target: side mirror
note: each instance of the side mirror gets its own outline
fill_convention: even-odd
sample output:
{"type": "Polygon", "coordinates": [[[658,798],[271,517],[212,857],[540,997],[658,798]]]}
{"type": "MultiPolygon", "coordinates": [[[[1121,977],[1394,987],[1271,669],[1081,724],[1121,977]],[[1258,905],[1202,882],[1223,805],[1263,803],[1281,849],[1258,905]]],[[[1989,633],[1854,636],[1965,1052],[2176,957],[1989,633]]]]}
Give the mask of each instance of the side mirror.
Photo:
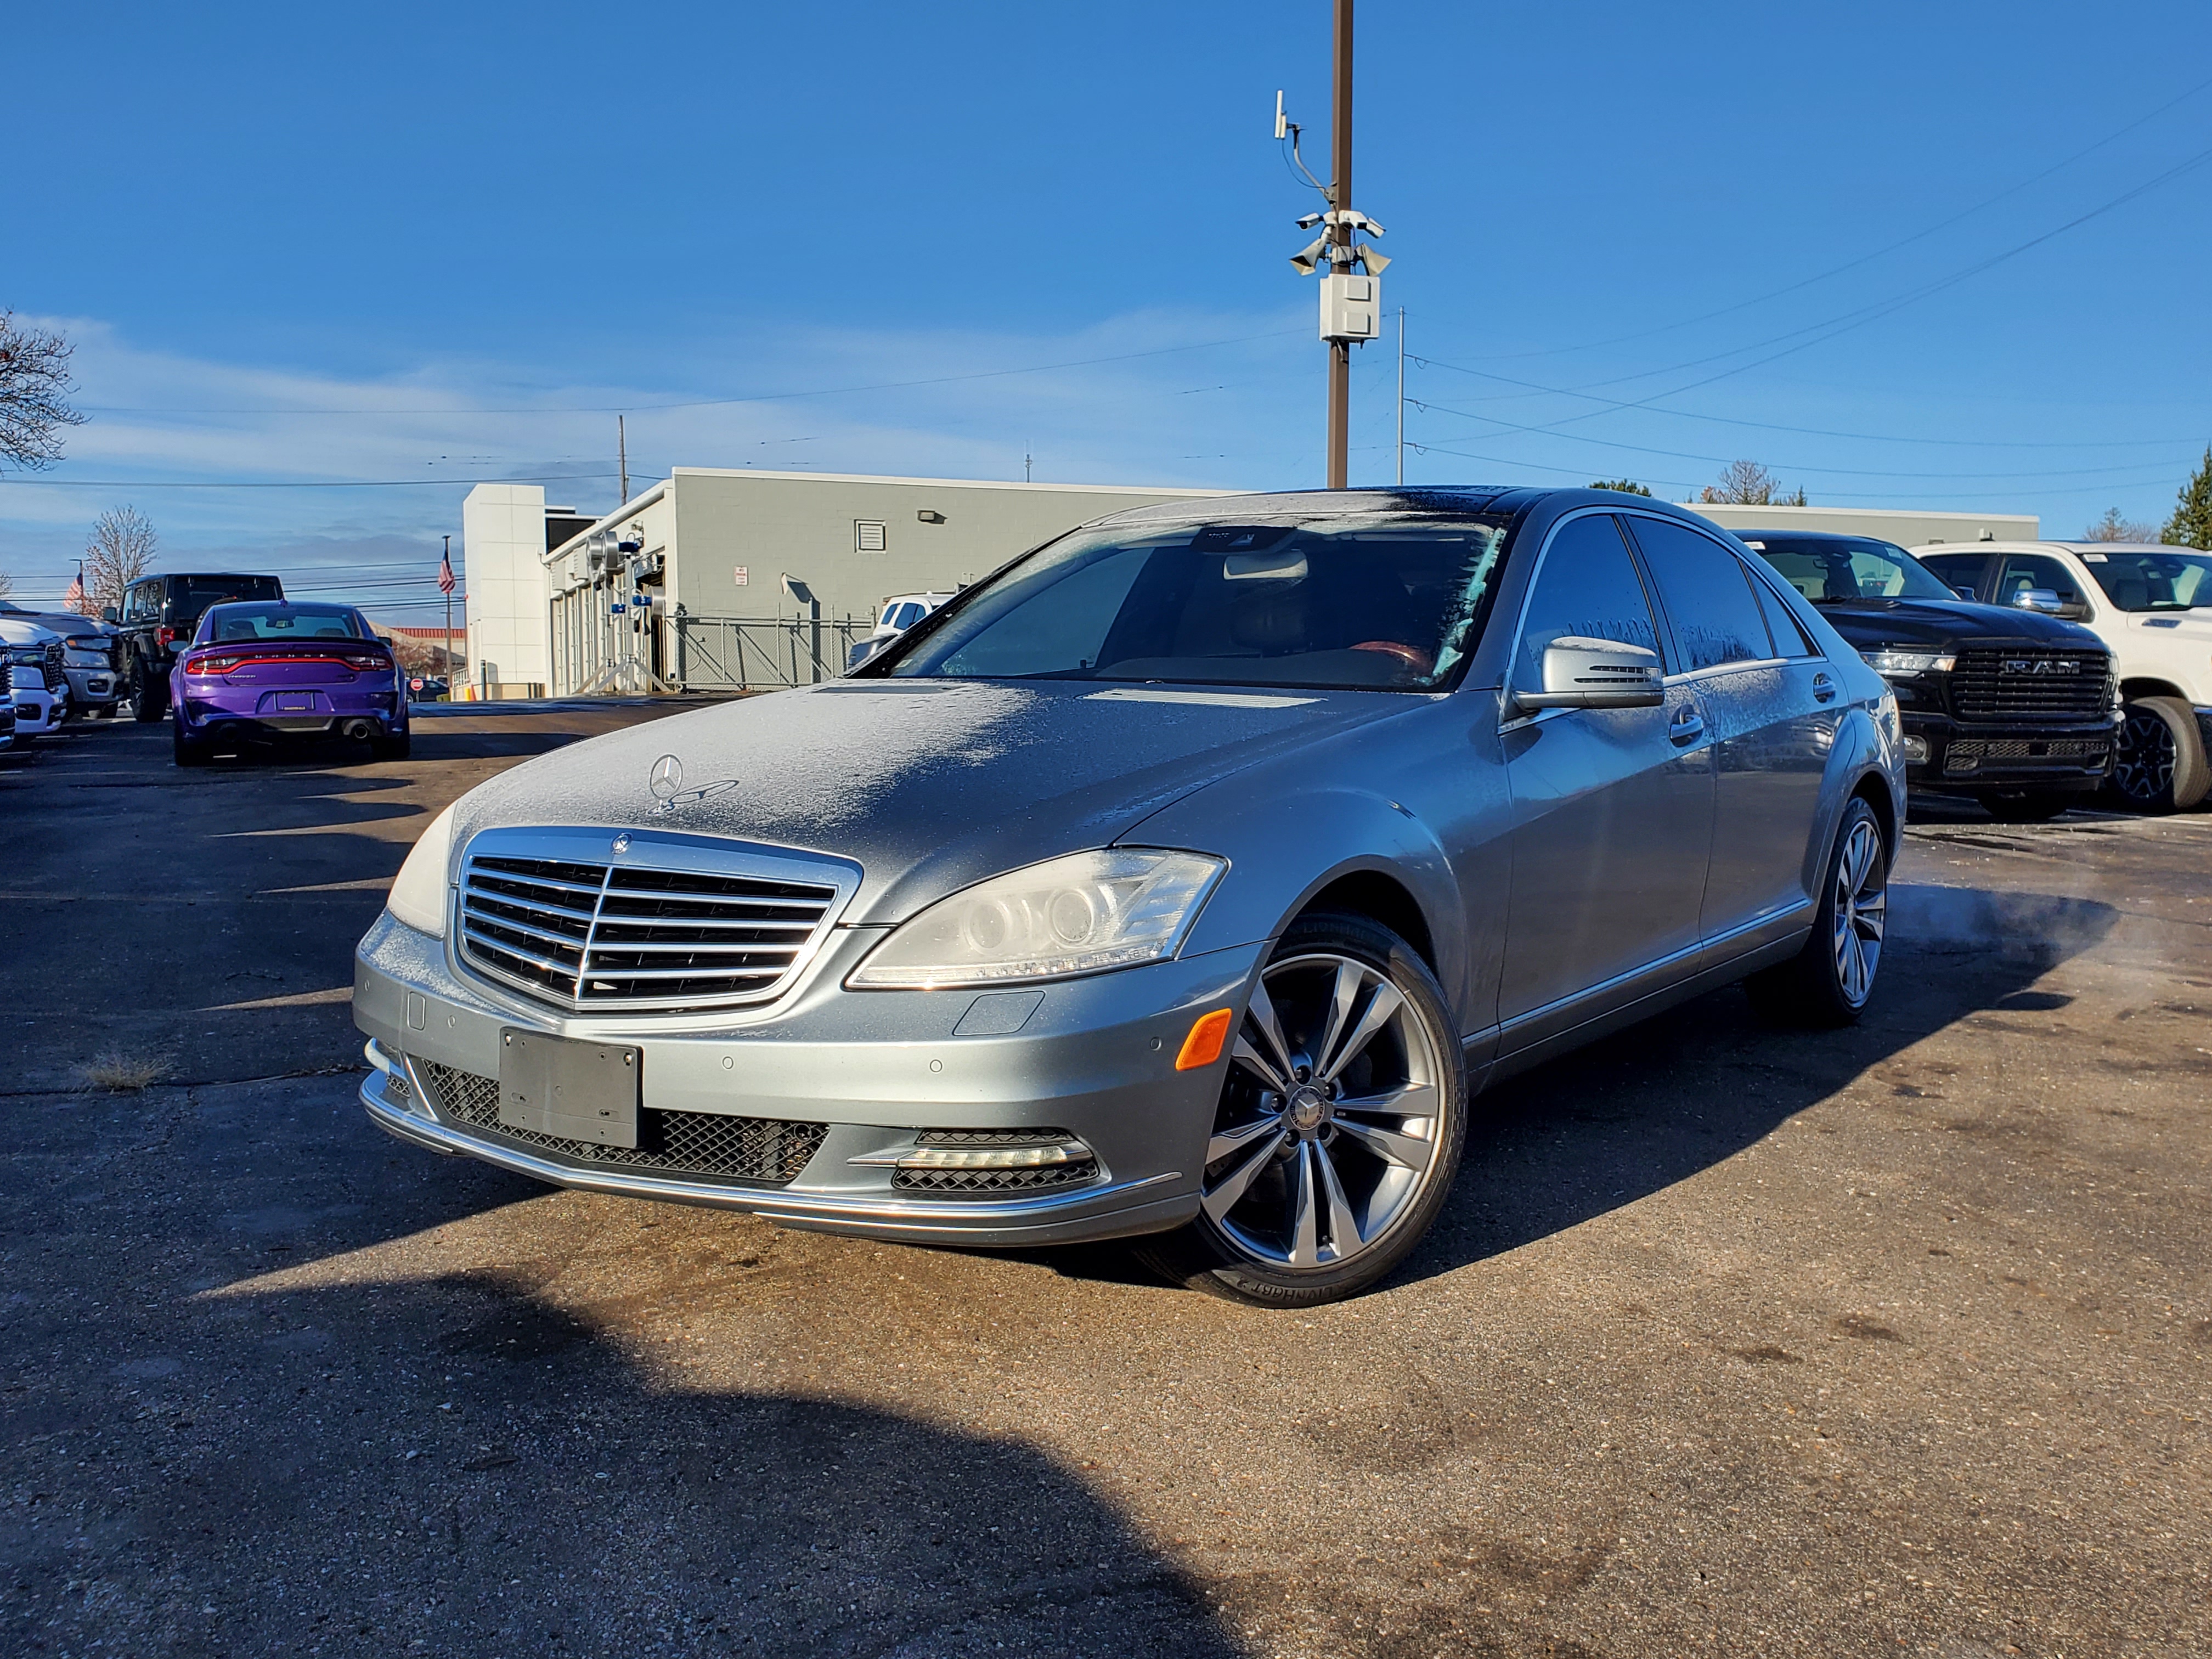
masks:
{"type": "Polygon", "coordinates": [[[1960,599],[1973,603],[1978,598],[1976,590],[1970,586],[1954,586],[1951,590],[1960,599]]]}
{"type": "Polygon", "coordinates": [[[1619,708],[1660,706],[1663,702],[1662,667],[1656,652],[1636,645],[1585,637],[1562,636],[1547,646],[1542,659],[1543,687],[1540,692],[1515,692],[1512,702],[1519,711],[1555,708],[1619,708]]]}
{"type": "Polygon", "coordinates": [[[2013,601],[2014,607],[2029,610],[2041,614],[2059,615],[2063,608],[2057,591],[2045,588],[2029,588],[2016,593],[2013,601]]]}
{"type": "Polygon", "coordinates": [[[849,649],[846,668],[848,673],[866,663],[896,636],[886,636],[880,638],[865,639],[854,644],[849,649]]]}
{"type": "Polygon", "coordinates": [[[2063,602],[2056,613],[2062,619],[2078,622],[2086,622],[2091,619],[2093,613],[2090,606],[2086,602],[2076,599],[2063,602]]]}
{"type": "Polygon", "coordinates": [[[119,613],[117,607],[112,605],[102,608],[100,614],[101,619],[107,623],[113,624],[119,621],[119,613]]]}

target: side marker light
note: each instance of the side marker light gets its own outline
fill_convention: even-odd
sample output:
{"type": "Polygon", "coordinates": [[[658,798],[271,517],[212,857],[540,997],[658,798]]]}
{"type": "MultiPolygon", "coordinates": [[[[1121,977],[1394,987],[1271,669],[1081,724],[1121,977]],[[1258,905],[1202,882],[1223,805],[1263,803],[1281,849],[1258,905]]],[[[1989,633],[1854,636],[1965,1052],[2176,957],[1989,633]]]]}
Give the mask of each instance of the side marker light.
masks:
{"type": "Polygon", "coordinates": [[[1220,1056],[1230,1031],[1233,1016],[1230,1009],[1220,1009],[1202,1016],[1194,1024],[1176,1060],[1176,1069],[1182,1071],[1201,1068],[1213,1064],[1220,1056]]]}

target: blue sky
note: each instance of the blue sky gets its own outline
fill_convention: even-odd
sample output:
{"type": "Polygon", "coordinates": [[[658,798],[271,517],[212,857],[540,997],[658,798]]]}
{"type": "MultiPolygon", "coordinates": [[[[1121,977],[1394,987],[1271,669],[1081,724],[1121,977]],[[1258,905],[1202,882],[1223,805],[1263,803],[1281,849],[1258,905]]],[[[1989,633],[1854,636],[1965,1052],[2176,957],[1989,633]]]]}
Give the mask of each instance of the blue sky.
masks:
{"type": "MultiPolygon", "coordinates": [[[[1292,487],[1320,472],[1322,360],[1291,220],[1312,204],[1267,134],[1277,87],[1327,155],[1327,0],[1049,7],[968,4],[53,8],[10,23],[10,58],[35,65],[46,117],[18,125],[0,259],[0,305],[71,333],[88,422],[46,482],[0,481],[0,563],[27,595],[59,591],[95,512],[129,501],[155,520],[169,560],[404,574],[457,524],[466,478],[550,475],[555,498],[611,507],[615,410],[628,413],[634,478],[678,464],[1019,477],[1110,482],[1292,487]]],[[[2211,435],[2212,11],[2201,5],[1492,6],[1367,2],[1361,14],[1356,204],[1389,228],[1386,302],[1409,311],[1409,478],[1576,483],[1626,474],[1680,498],[1736,457],[1760,459],[1818,502],[2039,512],[2049,534],[2071,533],[2108,506],[2155,521],[2211,435]]],[[[1395,352],[1367,347],[1355,371],[1354,482],[1389,477],[1395,352]]]]}

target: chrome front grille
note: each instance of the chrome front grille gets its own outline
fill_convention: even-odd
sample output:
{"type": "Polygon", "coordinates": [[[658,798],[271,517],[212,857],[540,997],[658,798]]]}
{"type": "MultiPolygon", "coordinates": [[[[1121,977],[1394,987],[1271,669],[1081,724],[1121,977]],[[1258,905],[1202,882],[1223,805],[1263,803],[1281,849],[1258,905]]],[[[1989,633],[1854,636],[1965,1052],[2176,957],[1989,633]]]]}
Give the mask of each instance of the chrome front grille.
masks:
{"type": "Polygon", "coordinates": [[[590,840],[608,849],[605,836],[561,831],[556,847],[531,847],[523,832],[486,831],[477,838],[465,863],[459,893],[459,953],[477,970],[545,1001],[575,1011],[686,1011],[767,1000],[779,994],[818,945],[857,883],[857,872],[776,854],[757,856],[673,836],[625,836],[624,853],[603,860],[545,855],[590,840]]]}

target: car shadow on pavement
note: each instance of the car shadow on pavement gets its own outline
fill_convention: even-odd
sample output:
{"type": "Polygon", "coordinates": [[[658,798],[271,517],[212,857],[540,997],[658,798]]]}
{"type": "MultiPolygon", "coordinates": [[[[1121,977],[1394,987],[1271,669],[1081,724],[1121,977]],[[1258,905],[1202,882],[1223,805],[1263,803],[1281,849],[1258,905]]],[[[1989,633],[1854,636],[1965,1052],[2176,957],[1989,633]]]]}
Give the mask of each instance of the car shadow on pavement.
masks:
{"type": "MultiPolygon", "coordinates": [[[[0,1532],[0,1560],[15,1590],[0,1620],[13,1651],[245,1653],[895,1655],[902,1659],[1012,1652],[1230,1659],[1245,1650],[1193,1582],[1072,1469],[1027,1446],[790,1389],[718,1387],[695,1380],[677,1351],[556,1304],[540,1265],[407,1278],[409,1258],[387,1249],[349,1260],[305,1250],[301,1266],[152,1297],[122,1258],[76,1264],[11,1320],[15,1365],[0,1406],[0,1440],[25,1504],[0,1532]]],[[[500,1177],[442,1182],[326,1228],[331,1241],[396,1242],[395,1224],[542,1189],[500,1177]]]]}
{"type": "Polygon", "coordinates": [[[2092,900],[1903,884],[1892,886],[1890,939],[1875,995],[1858,1025],[1826,1031],[1778,1030],[1759,1020],[1739,987],[1719,990],[1488,1090],[1476,1098],[1464,1161],[1453,1194],[1429,1236],[1388,1282],[1402,1283],[1443,1273],[1551,1236],[1685,1180],[1754,1144],[1795,1115],[1831,1097],[1920,1041],[1967,1017],[1992,1010],[2034,1011],[2065,1006],[2067,999],[2031,988],[2048,969],[2101,940],[2118,919],[2114,908],[2092,900]]]}

